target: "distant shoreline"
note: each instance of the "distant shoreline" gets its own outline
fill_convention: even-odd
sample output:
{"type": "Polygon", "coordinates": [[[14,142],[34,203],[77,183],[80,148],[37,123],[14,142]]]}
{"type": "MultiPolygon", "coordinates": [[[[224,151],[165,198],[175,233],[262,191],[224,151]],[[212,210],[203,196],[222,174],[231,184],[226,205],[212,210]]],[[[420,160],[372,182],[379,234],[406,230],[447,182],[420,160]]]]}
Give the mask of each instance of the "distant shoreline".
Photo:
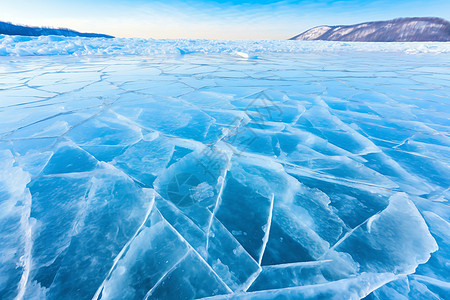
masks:
{"type": "Polygon", "coordinates": [[[114,36],[104,34],[92,33],[83,33],[73,30],[65,28],[57,28],[37,27],[17,25],[7,22],[0,22],[0,34],[19,36],[47,36],[52,35],[70,37],[79,37],[102,38],[114,38],[114,36]]]}
{"type": "Polygon", "coordinates": [[[381,21],[361,23],[353,25],[325,26],[317,26],[289,39],[291,40],[306,40],[310,41],[314,40],[352,42],[446,42],[450,41],[450,22],[440,18],[426,17],[417,17],[415,18],[402,18],[385,21],[381,21]]]}

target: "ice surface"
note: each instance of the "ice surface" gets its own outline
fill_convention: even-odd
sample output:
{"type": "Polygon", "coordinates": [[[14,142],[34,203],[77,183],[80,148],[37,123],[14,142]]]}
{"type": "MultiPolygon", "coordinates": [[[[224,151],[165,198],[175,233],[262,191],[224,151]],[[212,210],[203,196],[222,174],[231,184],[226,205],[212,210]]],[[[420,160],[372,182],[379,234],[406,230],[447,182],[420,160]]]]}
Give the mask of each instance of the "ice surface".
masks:
{"type": "Polygon", "coordinates": [[[0,299],[268,299],[410,299],[447,299],[450,294],[450,208],[450,97],[449,56],[437,52],[448,52],[448,43],[380,44],[271,42],[171,41],[42,37],[28,38],[1,36],[0,46],[0,105],[0,299]],[[71,56],[14,57],[15,55],[75,54],[71,56]],[[123,54],[100,56],[82,56],[86,54],[123,54]]]}

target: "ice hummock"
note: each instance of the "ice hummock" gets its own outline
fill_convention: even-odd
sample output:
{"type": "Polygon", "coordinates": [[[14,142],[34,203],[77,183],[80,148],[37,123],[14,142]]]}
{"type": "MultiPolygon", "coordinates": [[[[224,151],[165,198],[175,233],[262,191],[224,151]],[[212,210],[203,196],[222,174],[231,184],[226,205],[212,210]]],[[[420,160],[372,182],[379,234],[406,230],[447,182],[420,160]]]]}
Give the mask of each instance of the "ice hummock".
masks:
{"type": "MultiPolygon", "coordinates": [[[[411,55],[347,50],[337,53],[259,53],[257,57],[197,54],[140,56],[64,57],[2,57],[0,72],[0,296],[6,299],[190,299],[208,298],[267,299],[275,298],[304,299],[330,298],[343,299],[446,298],[449,293],[448,281],[450,214],[448,207],[450,168],[449,114],[450,87],[447,69],[449,58],[441,54],[411,55]]],[[[244,49],[249,43],[234,43],[244,49]]],[[[61,38],[62,44],[75,41],[61,38]]]]}
{"type": "Polygon", "coordinates": [[[0,56],[33,56],[66,55],[80,56],[89,55],[140,55],[175,54],[182,55],[195,53],[214,54],[226,53],[244,59],[253,59],[262,53],[279,53],[342,52],[388,52],[414,54],[429,53],[450,53],[450,42],[393,42],[389,43],[355,42],[302,41],[280,40],[242,41],[218,40],[163,39],[117,38],[112,39],[106,38],[96,38],[49,36],[42,36],[36,37],[0,35],[0,56]]]}

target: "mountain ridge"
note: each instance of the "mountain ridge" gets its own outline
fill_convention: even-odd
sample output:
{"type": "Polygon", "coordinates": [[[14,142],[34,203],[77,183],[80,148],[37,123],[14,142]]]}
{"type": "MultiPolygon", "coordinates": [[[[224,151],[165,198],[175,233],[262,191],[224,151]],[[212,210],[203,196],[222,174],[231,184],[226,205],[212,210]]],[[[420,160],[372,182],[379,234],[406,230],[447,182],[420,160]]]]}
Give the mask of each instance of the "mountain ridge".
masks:
{"type": "Polygon", "coordinates": [[[114,38],[114,36],[104,34],[92,33],[84,33],[69,29],[65,28],[57,28],[37,27],[18,25],[13,24],[8,22],[0,22],[0,34],[10,35],[29,36],[43,36],[54,35],[70,37],[76,37],[74,36],[83,37],[89,37],[110,38],[114,38]]]}
{"type": "Polygon", "coordinates": [[[434,41],[445,42],[450,41],[450,22],[440,18],[430,17],[414,17],[410,18],[399,18],[391,20],[368,22],[350,25],[327,26],[329,25],[318,26],[307,30],[302,33],[291,38],[288,40],[314,40],[337,41],[372,42],[430,42],[434,41]]]}

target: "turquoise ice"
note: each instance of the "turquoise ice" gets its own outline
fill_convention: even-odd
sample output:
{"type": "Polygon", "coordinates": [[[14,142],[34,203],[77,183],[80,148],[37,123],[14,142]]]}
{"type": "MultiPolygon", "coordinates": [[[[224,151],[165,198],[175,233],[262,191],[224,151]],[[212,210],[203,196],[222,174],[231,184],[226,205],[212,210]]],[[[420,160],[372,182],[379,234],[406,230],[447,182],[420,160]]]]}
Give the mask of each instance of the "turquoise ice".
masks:
{"type": "MultiPolygon", "coordinates": [[[[0,62],[0,299],[218,299],[318,299],[400,299],[405,298],[446,299],[450,293],[450,233],[448,200],[450,196],[450,57],[427,44],[410,46],[418,51],[388,51],[393,45],[373,45],[377,50],[364,51],[364,45],[319,44],[298,44],[292,54],[267,51],[245,51],[250,42],[235,43],[221,53],[176,52],[132,55],[58,56],[29,57],[3,56],[0,62]],[[328,45],[342,50],[327,50],[328,45]]],[[[4,53],[15,56],[24,45],[5,43],[4,53]]],[[[168,42],[167,49],[177,49],[168,42]]]]}

